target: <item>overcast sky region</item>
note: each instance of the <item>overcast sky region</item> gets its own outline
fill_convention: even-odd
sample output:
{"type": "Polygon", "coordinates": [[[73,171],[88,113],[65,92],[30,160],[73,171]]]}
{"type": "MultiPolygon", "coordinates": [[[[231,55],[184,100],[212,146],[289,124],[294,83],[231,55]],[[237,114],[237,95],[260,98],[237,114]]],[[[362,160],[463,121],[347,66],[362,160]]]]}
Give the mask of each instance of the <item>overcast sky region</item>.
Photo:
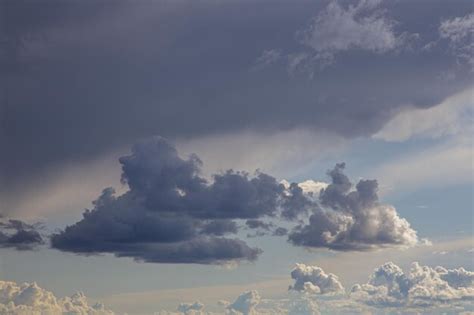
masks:
{"type": "Polygon", "coordinates": [[[470,0],[256,0],[193,1],[183,0],[0,0],[0,315],[173,315],[474,314],[474,3],[470,0]]]}

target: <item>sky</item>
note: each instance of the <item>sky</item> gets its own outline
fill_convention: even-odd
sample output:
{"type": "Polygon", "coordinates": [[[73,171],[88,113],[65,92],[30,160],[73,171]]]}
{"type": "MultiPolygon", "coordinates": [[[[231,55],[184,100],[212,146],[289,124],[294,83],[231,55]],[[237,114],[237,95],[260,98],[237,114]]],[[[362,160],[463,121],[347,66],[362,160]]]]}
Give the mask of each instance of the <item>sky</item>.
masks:
{"type": "Polygon", "coordinates": [[[474,56],[474,7],[472,1],[333,0],[259,1],[71,0],[1,0],[0,13],[0,314],[186,315],[327,314],[474,314],[474,56]]]}

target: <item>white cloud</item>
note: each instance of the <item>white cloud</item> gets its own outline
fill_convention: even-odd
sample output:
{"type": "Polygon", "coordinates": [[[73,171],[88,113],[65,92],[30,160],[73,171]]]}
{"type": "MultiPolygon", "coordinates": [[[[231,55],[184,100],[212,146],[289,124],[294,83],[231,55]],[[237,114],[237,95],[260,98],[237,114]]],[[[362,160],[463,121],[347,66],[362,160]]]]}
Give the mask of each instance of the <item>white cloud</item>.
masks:
{"type": "Polygon", "coordinates": [[[295,271],[301,272],[296,278],[294,289],[277,298],[262,298],[259,292],[252,290],[240,294],[233,304],[220,304],[227,309],[214,314],[239,315],[264,315],[268,314],[277,315],[307,315],[332,314],[421,314],[433,314],[458,313],[472,310],[474,297],[474,272],[468,271],[463,268],[430,267],[421,265],[417,262],[412,263],[409,272],[405,273],[402,268],[392,262],[387,262],[376,268],[370,276],[368,282],[363,284],[355,284],[347,294],[336,276],[332,274],[325,274],[320,267],[298,264],[291,274],[294,279],[295,271]],[[303,288],[308,284],[322,288],[329,288],[331,292],[338,292],[334,295],[328,295],[315,294],[303,288]],[[332,284],[328,284],[328,279],[332,279],[332,284]]]}
{"type": "Polygon", "coordinates": [[[426,109],[407,109],[401,112],[385,125],[374,137],[385,141],[404,141],[412,139],[426,139],[437,140],[433,144],[412,151],[387,161],[380,165],[372,168],[371,174],[380,180],[382,184],[382,194],[391,191],[410,190],[419,187],[439,187],[472,182],[473,176],[474,144],[472,140],[472,135],[474,131],[474,86],[448,98],[440,104],[434,107],[426,109]]]}
{"type": "Polygon", "coordinates": [[[317,266],[308,266],[304,264],[296,264],[296,266],[291,272],[291,276],[295,281],[295,282],[291,289],[310,293],[321,294],[339,294],[344,293],[344,288],[337,276],[331,273],[327,274],[324,271],[324,270],[317,266]]]}
{"type": "Polygon", "coordinates": [[[298,182],[298,186],[302,189],[305,194],[307,194],[311,195],[316,198],[318,197],[322,189],[325,189],[330,184],[323,182],[311,180],[307,180],[299,183],[298,182]]]}
{"type": "Polygon", "coordinates": [[[472,37],[474,34],[474,14],[472,13],[465,16],[452,18],[442,21],[439,27],[440,38],[449,40],[451,48],[460,60],[464,60],[474,68],[474,54],[473,56],[474,44],[472,37]]]}
{"type": "Polygon", "coordinates": [[[313,18],[309,26],[305,29],[297,32],[297,37],[300,43],[307,47],[310,51],[301,51],[288,54],[288,73],[293,74],[300,72],[307,73],[310,77],[314,77],[314,68],[322,69],[331,64],[335,61],[336,54],[350,50],[362,50],[379,54],[397,50],[409,39],[416,37],[416,34],[398,34],[395,30],[396,21],[387,17],[384,10],[380,7],[382,0],[360,0],[357,4],[345,6],[336,1],[332,1],[319,13],[313,18]]]}
{"type": "Polygon", "coordinates": [[[231,304],[227,307],[230,314],[234,315],[240,315],[238,314],[247,315],[253,315],[258,313],[255,308],[260,302],[261,298],[257,291],[253,290],[249,291],[243,293],[231,304]]]}
{"type": "Polygon", "coordinates": [[[462,132],[466,133],[472,131],[474,104],[474,86],[448,98],[439,105],[426,109],[414,108],[410,107],[403,110],[396,115],[379,131],[372,138],[388,141],[405,141],[414,138],[438,138],[444,136],[455,135],[462,132]]]}
{"type": "Polygon", "coordinates": [[[89,305],[87,299],[83,293],[76,293],[70,297],[58,298],[53,295],[53,293],[41,288],[35,283],[28,283],[18,284],[14,282],[0,281],[0,313],[8,315],[114,315],[112,311],[107,309],[101,304],[89,305]]]}
{"type": "Polygon", "coordinates": [[[455,303],[474,299],[474,272],[467,271],[463,268],[453,269],[450,270],[443,267],[432,268],[428,266],[422,266],[416,262],[412,263],[411,269],[408,273],[404,273],[400,267],[391,262],[389,262],[376,269],[369,279],[369,282],[365,284],[356,284],[351,290],[351,297],[356,300],[366,304],[381,307],[409,307],[434,308],[439,304],[451,303],[454,308],[455,303]]]}
{"type": "Polygon", "coordinates": [[[334,1],[330,2],[326,8],[313,19],[312,23],[308,29],[301,32],[302,43],[310,47],[318,52],[324,52],[333,53],[350,49],[358,49],[367,50],[375,52],[383,52],[396,48],[398,39],[393,29],[394,23],[382,14],[383,12],[377,10],[381,2],[377,0],[362,0],[356,5],[350,5],[346,8],[342,7],[338,2],[334,1]]]}

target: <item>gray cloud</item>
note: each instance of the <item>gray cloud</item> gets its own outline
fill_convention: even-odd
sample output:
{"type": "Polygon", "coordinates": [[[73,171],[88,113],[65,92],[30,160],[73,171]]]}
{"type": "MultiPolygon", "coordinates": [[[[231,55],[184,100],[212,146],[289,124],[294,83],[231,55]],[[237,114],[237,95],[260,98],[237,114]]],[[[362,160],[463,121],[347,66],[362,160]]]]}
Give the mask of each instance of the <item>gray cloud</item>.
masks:
{"type": "Polygon", "coordinates": [[[197,301],[193,303],[182,303],[178,306],[177,310],[180,312],[181,312],[186,315],[194,315],[203,314],[202,311],[204,308],[204,304],[198,301],[197,301]]]}
{"type": "Polygon", "coordinates": [[[377,193],[378,185],[376,180],[360,180],[352,191],[353,186],[349,179],[343,172],[346,164],[342,163],[336,165],[334,169],[328,172],[332,182],[326,188],[322,189],[319,198],[320,206],[314,208],[308,224],[302,224],[294,228],[289,235],[289,241],[295,245],[310,247],[326,247],[337,250],[365,250],[389,246],[414,246],[420,242],[415,231],[405,219],[400,218],[395,208],[391,206],[379,203],[377,193]]]}
{"type": "Polygon", "coordinates": [[[198,175],[201,163],[195,155],[186,160],[179,157],[175,148],[163,138],[155,137],[139,142],[133,147],[131,155],[120,158],[123,171],[122,179],[129,187],[129,191],[120,196],[115,196],[113,188],[106,188],[97,200],[93,202],[94,208],[85,212],[82,220],[51,237],[52,247],[65,251],[88,254],[107,252],[123,257],[132,257],[137,260],[151,262],[199,263],[207,264],[243,259],[255,260],[261,251],[255,248],[250,248],[242,240],[215,237],[237,232],[237,224],[230,219],[256,218],[276,215],[278,198],[283,191],[283,186],[277,183],[274,178],[261,173],[250,179],[247,174],[228,171],[214,177],[214,182],[210,184],[198,175]]]}
{"type": "Polygon", "coordinates": [[[64,251],[85,254],[112,253],[120,257],[131,257],[139,261],[154,262],[199,263],[205,264],[222,263],[232,260],[255,260],[260,253],[260,249],[248,247],[243,240],[226,238],[230,234],[238,233],[239,227],[236,220],[245,220],[245,227],[256,231],[255,237],[269,234],[280,236],[288,234],[287,228],[277,226],[276,221],[281,218],[291,221],[305,219],[310,210],[309,224],[298,224],[289,235],[289,241],[295,245],[310,247],[325,247],[340,250],[361,250],[390,246],[413,246],[419,242],[417,235],[406,220],[400,218],[393,207],[379,204],[377,194],[377,182],[373,180],[361,180],[352,192],[352,185],[343,171],[345,164],[338,164],[328,173],[332,180],[331,184],[321,186],[318,203],[311,188],[305,192],[295,183],[285,185],[277,182],[272,176],[259,172],[252,178],[246,173],[229,170],[214,176],[210,183],[200,175],[201,162],[195,154],[184,160],[168,141],[158,136],[137,142],[132,148],[132,153],[119,159],[122,166],[122,180],[130,189],[118,197],[112,188],[105,188],[100,197],[93,202],[93,209],[84,211],[83,219],[51,236],[52,247],[64,251]]]}
{"type": "Polygon", "coordinates": [[[311,45],[322,51],[337,51],[337,62],[312,80],[301,77],[288,78],[285,67],[278,64],[279,53],[267,53],[263,62],[272,61],[261,71],[250,71],[261,52],[281,47],[281,55],[300,50],[303,45],[294,38],[295,31],[305,28],[314,16],[327,16],[326,3],[301,1],[249,2],[179,2],[157,1],[138,4],[134,1],[59,1],[37,2],[4,0],[7,18],[1,36],[1,52],[2,82],[0,142],[7,153],[0,157],[0,194],[11,203],[22,198],[35,178],[48,179],[52,171],[73,160],[80,162],[129,144],[136,138],[159,134],[172,138],[188,138],[250,130],[258,132],[306,128],[350,138],[374,134],[402,106],[409,104],[423,108],[437,104],[446,97],[463,88],[471,81],[469,68],[455,66],[457,58],[444,53],[446,47],[440,45],[429,51],[380,54],[372,51],[390,51],[401,34],[419,33],[422,40],[431,41],[439,36],[438,29],[431,27],[442,21],[465,15],[471,9],[469,1],[432,1],[427,11],[425,1],[383,2],[374,9],[370,7],[352,15],[361,4],[353,1],[352,6],[331,4],[330,8],[340,16],[352,18],[356,33],[337,32],[335,37],[323,35],[331,33],[331,25],[321,22],[325,29],[318,29],[316,38],[329,38],[324,41],[311,41],[311,45]],[[439,79],[439,74],[448,70],[455,72],[455,79],[448,82],[439,79]],[[422,26],[417,12],[425,12],[422,26]],[[395,26],[386,21],[398,21],[395,26]]]}
{"type": "Polygon", "coordinates": [[[31,225],[19,220],[11,219],[7,221],[0,221],[0,247],[9,248],[14,248],[18,250],[30,250],[44,243],[43,238],[39,232],[40,225],[36,224],[31,225]]]}

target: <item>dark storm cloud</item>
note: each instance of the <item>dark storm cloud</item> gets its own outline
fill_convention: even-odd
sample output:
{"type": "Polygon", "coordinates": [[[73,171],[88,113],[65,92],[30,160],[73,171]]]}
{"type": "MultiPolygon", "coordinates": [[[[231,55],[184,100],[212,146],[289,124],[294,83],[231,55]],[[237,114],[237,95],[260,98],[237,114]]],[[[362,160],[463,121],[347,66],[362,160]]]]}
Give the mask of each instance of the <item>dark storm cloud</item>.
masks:
{"type": "Polygon", "coordinates": [[[214,182],[210,184],[199,175],[201,163],[197,156],[192,155],[189,159],[182,159],[172,145],[163,138],[155,137],[140,142],[133,146],[131,155],[120,158],[123,170],[122,179],[131,188],[125,194],[116,197],[112,188],[107,188],[94,203],[94,209],[85,211],[83,219],[51,237],[52,247],[65,251],[87,254],[107,252],[113,253],[117,256],[132,257],[137,260],[151,262],[204,263],[218,263],[230,260],[255,260],[261,251],[250,247],[240,240],[221,237],[228,234],[236,233],[238,229],[236,222],[232,220],[276,216],[279,200],[285,188],[272,177],[261,173],[251,179],[247,174],[230,171],[214,176],[214,182]]]}
{"type": "Polygon", "coordinates": [[[30,250],[44,243],[44,241],[41,235],[38,231],[39,225],[34,225],[28,224],[22,221],[11,219],[7,221],[0,221],[0,247],[9,248],[14,248],[18,250],[30,250]]]}
{"type": "MultiPolygon", "coordinates": [[[[290,222],[296,220],[302,222],[311,210],[310,223],[297,225],[289,235],[289,241],[295,245],[310,247],[324,247],[341,250],[361,250],[389,246],[411,246],[419,242],[416,233],[405,220],[400,218],[393,207],[378,203],[376,180],[360,180],[352,191],[352,185],[343,171],[345,164],[341,163],[327,173],[333,182],[320,192],[318,203],[311,194],[305,195],[296,184],[290,184],[288,188],[276,181],[272,176],[257,172],[253,178],[246,173],[227,171],[214,176],[211,183],[200,176],[201,161],[195,154],[185,159],[180,157],[173,145],[162,137],[153,137],[139,142],[132,147],[132,153],[119,159],[122,166],[122,180],[130,189],[118,197],[112,188],[105,188],[100,197],[93,202],[93,209],[84,211],[82,220],[51,236],[52,247],[64,251],[82,254],[112,253],[120,257],[131,257],[138,261],[155,262],[200,263],[204,264],[223,263],[232,260],[255,260],[262,251],[257,248],[250,248],[243,240],[227,238],[229,234],[236,234],[242,226],[236,224],[245,220],[245,227],[256,232],[247,237],[270,235],[281,236],[288,234],[287,229],[276,226],[276,220],[283,218],[290,222]],[[290,219],[288,213],[294,214],[290,219]]],[[[11,222],[18,228],[22,228],[21,223],[11,222]]]]}
{"type": "Polygon", "coordinates": [[[288,189],[288,194],[285,196],[284,201],[283,210],[281,214],[283,218],[290,220],[294,220],[299,216],[303,214],[307,214],[310,208],[315,206],[315,203],[311,201],[308,197],[304,195],[301,187],[296,183],[291,183],[288,189]]]}
{"type": "Polygon", "coordinates": [[[378,185],[376,180],[360,180],[353,191],[353,186],[349,179],[343,172],[346,164],[340,163],[327,173],[332,181],[326,188],[322,189],[319,197],[320,207],[315,208],[307,224],[301,224],[293,229],[289,235],[289,241],[295,245],[310,247],[324,247],[339,250],[367,250],[375,248],[391,246],[412,246],[420,242],[415,231],[405,219],[399,217],[395,207],[379,203],[377,193],[378,185]]]}
{"type": "Polygon", "coordinates": [[[246,221],[246,226],[250,228],[251,229],[261,229],[266,230],[268,231],[273,225],[270,223],[266,223],[260,220],[252,219],[246,221]]]}
{"type": "Polygon", "coordinates": [[[25,186],[34,176],[48,175],[63,163],[91,158],[130,143],[137,138],[157,134],[169,137],[189,137],[248,129],[273,131],[294,128],[308,128],[327,131],[349,137],[369,135],[378,130],[400,106],[408,104],[423,107],[429,107],[466,86],[472,79],[468,68],[457,64],[459,57],[451,54],[450,44],[442,41],[423,50],[420,46],[439,40],[439,23],[467,15],[471,9],[470,1],[431,1],[429,11],[425,1],[383,2],[374,9],[363,11],[365,20],[383,26],[384,21],[391,22],[386,43],[366,42],[364,38],[374,39],[374,31],[356,16],[348,13],[348,3],[341,1],[338,17],[354,19],[359,40],[340,46],[337,41],[323,42],[326,33],[316,34],[319,42],[303,43],[294,35],[305,30],[321,13],[330,12],[328,2],[298,1],[237,1],[215,2],[159,1],[147,2],[125,1],[30,1],[17,1],[2,1],[2,14],[1,51],[2,81],[0,140],[6,153],[0,156],[1,173],[0,192],[11,199],[25,190],[25,186]],[[305,76],[287,76],[287,63],[280,64],[274,60],[304,48],[324,53],[328,49],[338,48],[333,64],[310,79],[305,76]],[[396,51],[390,39],[392,32],[397,40],[403,34],[418,34],[419,42],[410,50],[396,51]],[[278,53],[266,53],[271,60],[264,68],[252,70],[258,57],[273,49],[278,49],[278,53]],[[446,71],[454,74],[456,79],[447,81],[441,79],[446,71]],[[423,11],[423,24],[417,13],[423,11]]]}
{"type": "Polygon", "coordinates": [[[209,223],[205,224],[202,230],[202,234],[221,236],[227,233],[237,233],[238,229],[238,228],[237,224],[233,221],[224,219],[225,220],[218,220],[210,221],[209,223]]]}

